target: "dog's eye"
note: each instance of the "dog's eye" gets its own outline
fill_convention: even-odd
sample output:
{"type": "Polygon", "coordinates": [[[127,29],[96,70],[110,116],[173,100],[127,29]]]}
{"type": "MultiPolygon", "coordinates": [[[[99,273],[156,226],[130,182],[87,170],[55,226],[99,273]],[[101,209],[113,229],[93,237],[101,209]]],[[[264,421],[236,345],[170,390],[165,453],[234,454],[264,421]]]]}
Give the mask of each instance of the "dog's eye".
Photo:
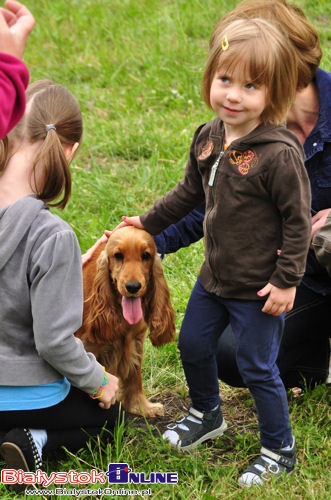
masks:
{"type": "Polygon", "coordinates": [[[142,259],[143,261],[147,261],[151,259],[151,257],[150,253],[146,252],[145,251],[142,255],[142,259]]]}
{"type": "Polygon", "coordinates": [[[124,260],[124,255],[121,253],[119,252],[114,254],[114,258],[117,260],[122,261],[124,260]]]}

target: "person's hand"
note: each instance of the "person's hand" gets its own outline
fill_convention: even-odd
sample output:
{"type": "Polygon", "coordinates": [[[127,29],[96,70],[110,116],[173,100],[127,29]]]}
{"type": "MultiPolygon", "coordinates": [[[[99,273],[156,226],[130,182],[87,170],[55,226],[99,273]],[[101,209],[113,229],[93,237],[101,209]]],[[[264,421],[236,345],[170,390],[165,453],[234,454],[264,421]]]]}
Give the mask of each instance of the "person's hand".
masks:
{"type": "Polygon", "coordinates": [[[7,0],[5,4],[7,8],[0,8],[0,52],[9,54],[21,59],[23,55],[27,39],[35,24],[35,19],[29,10],[22,3],[12,0],[7,0]]]}
{"type": "Polygon", "coordinates": [[[262,309],[262,312],[273,315],[274,316],[278,316],[284,312],[289,312],[293,307],[295,297],[296,293],[296,287],[292,287],[284,289],[279,288],[275,286],[270,283],[268,283],[265,287],[258,292],[257,293],[259,297],[263,297],[269,295],[262,309]]]}
{"type": "Polygon", "coordinates": [[[90,261],[96,250],[101,244],[108,241],[109,235],[112,233],[108,231],[105,231],[105,234],[100,238],[97,241],[90,249],[88,249],[86,253],[82,254],[82,265],[83,267],[90,261]]]}
{"type": "Polygon", "coordinates": [[[111,405],[113,405],[116,401],[118,394],[119,385],[118,383],[118,379],[117,377],[110,374],[110,373],[106,372],[107,376],[108,374],[109,379],[108,383],[104,386],[103,394],[102,395],[99,399],[100,402],[97,404],[103,409],[109,409],[111,405]]]}
{"type": "Polygon", "coordinates": [[[107,242],[111,234],[119,228],[131,225],[136,227],[140,229],[144,229],[144,226],[141,224],[139,216],[130,217],[122,216],[123,221],[111,231],[107,230],[104,231],[104,235],[100,238],[97,241],[91,248],[86,251],[86,253],[82,254],[82,266],[84,267],[91,259],[93,255],[96,250],[102,243],[107,242]]]}
{"type": "Polygon", "coordinates": [[[329,213],[331,212],[331,208],[329,208],[320,211],[312,217],[312,226],[311,243],[310,248],[313,248],[312,243],[312,241],[316,233],[325,223],[329,213]]]}
{"type": "Polygon", "coordinates": [[[139,229],[145,229],[143,225],[141,224],[139,216],[135,216],[131,217],[123,216],[122,218],[122,222],[117,226],[114,228],[112,232],[113,232],[123,227],[132,225],[133,226],[139,229]]]}

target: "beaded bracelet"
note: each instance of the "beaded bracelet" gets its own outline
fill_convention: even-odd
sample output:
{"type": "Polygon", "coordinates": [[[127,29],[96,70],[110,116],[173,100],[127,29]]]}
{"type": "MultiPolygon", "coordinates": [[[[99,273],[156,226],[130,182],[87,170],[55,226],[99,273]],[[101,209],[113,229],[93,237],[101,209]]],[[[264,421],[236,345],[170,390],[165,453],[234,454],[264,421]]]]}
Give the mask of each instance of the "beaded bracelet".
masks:
{"type": "Polygon", "coordinates": [[[103,367],[105,372],[105,375],[102,383],[98,390],[95,391],[87,394],[93,399],[100,399],[102,396],[104,391],[103,387],[109,382],[110,378],[108,374],[106,372],[105,367],[103,367]]]}

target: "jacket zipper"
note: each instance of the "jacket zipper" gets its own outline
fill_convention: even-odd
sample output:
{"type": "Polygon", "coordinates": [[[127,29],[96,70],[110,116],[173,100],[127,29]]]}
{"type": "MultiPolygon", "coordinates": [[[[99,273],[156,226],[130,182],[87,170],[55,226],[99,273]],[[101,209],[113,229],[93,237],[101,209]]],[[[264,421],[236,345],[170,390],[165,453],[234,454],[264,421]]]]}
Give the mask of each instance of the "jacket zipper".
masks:
{"type": "MultiPolygon", "coordinates": [[[[214,207],[214,197],[212,188],[214,185],[216,175],[220,162],[224,155],[224,146],[222,141],[221,151],[216,161],[211,169],[208,185],[210,187],[211,205],[212,205],[208,213],[206,223],[206,228],[211,227],[211,224],[209,223],[210,215],[214,207]]],[[[212,232],[208,232],[208,236],[210,243],[210,250],[208,259],[210,268],[213,271],[212,258],[213,253],[215,244],[212,236],[212,232]]],[[[217,276],[215,272],[213,273],[215,277],[217,276]]]]}
{"type": "Polygon", "coordinates": [[[219,155],[219,156],[213,166],[212,166],[208,184],[211,188],[213,186],[216,174],[219,164],[220,161],[224,155],[224,151],[222,150],[219,155]]]}

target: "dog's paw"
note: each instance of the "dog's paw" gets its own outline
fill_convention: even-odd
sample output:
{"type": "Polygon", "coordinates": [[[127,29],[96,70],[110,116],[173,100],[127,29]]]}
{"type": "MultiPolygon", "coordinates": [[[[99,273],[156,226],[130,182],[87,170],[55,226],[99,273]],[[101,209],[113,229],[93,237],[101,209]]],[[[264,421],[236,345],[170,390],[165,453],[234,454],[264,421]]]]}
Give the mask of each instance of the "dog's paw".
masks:
{"type": "Polygon", "coordinates": [[[148,405],[144,412],[145,416],[148,417],[164,416],[164,408],[163,404],[159,403],[153,403],[149,401],[148,400],[148,405]]]}
{"type": "Polygon", "coordinates": [[[129,405],[126,409],[128,412],[148,418],[160,416],[164,416],[164,406],[160,403],[154,403],[144,398],[145,399],[134,404],[129,405]]]}

